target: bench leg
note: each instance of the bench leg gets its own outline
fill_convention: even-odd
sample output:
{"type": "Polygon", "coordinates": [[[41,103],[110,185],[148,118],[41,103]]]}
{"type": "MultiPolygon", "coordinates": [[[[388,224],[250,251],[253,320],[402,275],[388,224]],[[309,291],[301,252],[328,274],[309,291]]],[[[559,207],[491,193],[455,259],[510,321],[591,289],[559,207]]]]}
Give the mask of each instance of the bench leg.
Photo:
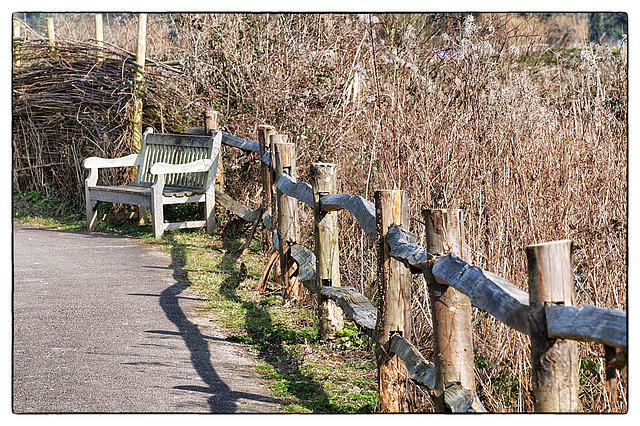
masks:
{"type": "Polygon", "coordinates": [[[146,206],[137,206],[136,211],[137,209],[138,224],[141,225],[147,225],[148,223],[147,215],[148,209],[146,206]]]}
{"type": "Polygon", "coordinates": [[[94,168],[91,168],[88,176],[84,183],[85,195],[86,208],[87,226],[87,230],[90,232],[94,230],[96,225],[97,219],[97,213],[96,209],[97,201],[91,200],[91,194],[90,187],[97,185],[98,175],[98,169],[94,168]]]}
{"type": "Polygon", "coordinates": [[[164,231],[163,204],[161,199],[153,199],[151,208],[152,222],[153,232],[154,238],[162,238],[164,231]]]}
{"type": "Polygon", "coordinates": [[[217,224],[216,225],[215,210],[214,208],[215,204],[215,191],[210,191],[205,198],[205,208],[206,230],[207,234],[213,234],[216,228],[217,224]]]}
{"type": "Polygon", "coordinates": [[[90,199],[90,196],[87,192],[86,199],[86,209],[87,225],[87,229],[90,233],[95,230],[97,219],[97,212],[96,208],[97,202],[90,199]]]}

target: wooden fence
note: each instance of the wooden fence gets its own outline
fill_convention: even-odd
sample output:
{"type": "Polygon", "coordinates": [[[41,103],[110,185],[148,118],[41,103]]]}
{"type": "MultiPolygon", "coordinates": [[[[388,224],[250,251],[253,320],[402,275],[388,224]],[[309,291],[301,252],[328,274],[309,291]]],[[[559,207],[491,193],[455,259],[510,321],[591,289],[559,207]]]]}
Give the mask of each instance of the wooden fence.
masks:
{"type": "MultiPolygon", "coordinates": [[[[472,306],[479,308],[510,327],[531,337],[532,394],[535,412],[579,412],[579,363],[576,340],[604,344],[607,361],[607,389],[614,394],[616,388],[615,369],[627,365],[627,317],[625,312],[588,305],[574,306],[574,283],[571,240],[555,241],[526,247],[529,272],[529,294],[502,278],[467,262],[462,210],[427,209],[422,212],[426,228],[426,248],[416,243],[417,236],[408,231],[405,194],[402,190],[375,191],[373,203],[360,196],[336,193],[336,170],[333,164],[311,163],[311,183],[297,182],[295,146],[269,126],[259,126],[259,141],[246,140],[223,132],[222,144],[260,154],[263,204],[253,211],[218,190],[217,202],[254,225],[252,231],[260,224],[271,233],[275,252],[257,288],[262,286],[272,264],[279,265],[285,299],[297,299],[304,288],[318,296],[320,338],[328,338],[342,327],[342,313],[354,321],[362,332],[375,340],[381,413],[407,411],[404,401],[404,385],[407,378],[430,389],[438,412],[486,412],[475,392],[472,334],[472,306]],[[340,286],[337,213],[340,209],[350,212],[364,232],[376,243],[378,263],[377,277],[379,306],[375,307],[367,298],[352,287],[340,286]],[[429,288],[433,316],[435,361],[429,362],[411,342],[411,274],[423,274],[429,288]],[[313,251],[299,244],[298,201],[313,208],[315,245],[313,251]]],[[[197,127],[188,132],[202,132],[197,127]]]]}

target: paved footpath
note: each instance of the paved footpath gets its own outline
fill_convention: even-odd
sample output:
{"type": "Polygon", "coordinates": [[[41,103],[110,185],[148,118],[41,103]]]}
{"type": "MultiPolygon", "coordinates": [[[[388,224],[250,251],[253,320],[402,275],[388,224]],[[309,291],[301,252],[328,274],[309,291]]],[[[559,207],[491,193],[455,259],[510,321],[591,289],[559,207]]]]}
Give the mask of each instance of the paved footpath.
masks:
{"type": "Polygon", "coordinates": [[[255,361],[237,344],[226,341],[203,309],[204,302],[193,296],[178,282],[179,268],[173,264],[169,255],[130,239],[106,235],[55,231],[13,226],[13,413],[168,413],[175,412],[198,413],[280,413],[280,403],[271,397],[255,370],[255,361]]]}

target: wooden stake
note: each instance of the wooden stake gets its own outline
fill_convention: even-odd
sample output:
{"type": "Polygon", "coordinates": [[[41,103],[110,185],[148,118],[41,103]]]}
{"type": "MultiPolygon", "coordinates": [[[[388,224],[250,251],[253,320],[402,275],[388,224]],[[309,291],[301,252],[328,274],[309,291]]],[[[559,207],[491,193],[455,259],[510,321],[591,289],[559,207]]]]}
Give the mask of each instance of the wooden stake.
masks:
{"type": "MultiPolygon", "coordinates": [[[[263,211],[271,210],[271,217],[273,222],[275,216],[275,205],[271,205],[275,202],[272,174],[273,167],[271,167],[261,161],[262,199],[262,203],[263,211]]],[[[275,133],[275,129],[273,126],[265,125],[259,125],[258,130],[259,152],[260,160],[270,149],[270,136],[275,133]]],[[[262,239],[263,247],[268,251],[273,250],[272,235],[272,230],[266,229],[263,233],[262,239]]]]}
{"type": "Polygon", "coordinates": [[[547,334],[545,311],[545,304],[560,304],[572,307],[574,300],[574,283],[572,259],[572,242],[568,240],[526,246],[526,251],[528,264],[530,305],[529,315],[531,335],[532,391],[535,412],[580,412],[580,402],[578,396],[580,383],[579,378],[579,361],[576,342],[562,339],[548,339],[547,334]]]}
{"type": "Polygon", "coordinates": [[[204,110],[205,134],[209,134],[212,130],[216,130],[218,127],[218,112],[208,108],[204,110]]]}
{"type": "MultiPolygon", "coordinates": [[[[280,265],[282,276],[283,300],[289,300],[298,301],[302,299],[302,284],[298,278],[290,276],[294,262],[289,253],[289,247],[300,239],[300,235],[297,200],[287,196],[278,190],[276,195],[277,211],[278,235],[280,247],[280,265]]],[[[272,135],[271,140],[275,155],[275,181],[283,174],[287,174],[295,180],[295,144],[284,142],[283,135],[272,135]]]]}
{"type": "MultiPolygon", "coordinates": [[[[274,143],[279,142],[287,142],[289,136],[285,135],[279,135],[276,133],[274,127],[273,131],[269,131],[266,136],[266,147],[269,148],[271,163],[269,170],[271,189],[270,199],[271,201],[271,229],[270,242],[273,247],[273,233],[277,233],[278,204],[277,203],[277,192],[275,186],[276,180],[275,161],[275,148],[274,143]]],[[[274,281],[282,284],[282,278],[283,274],[280,267],[280,262],[277,262],[272,269],[273,273],[274,281]]],[[[275,246],[273,250],[277,250],[275,246]]]]}
{"type": "MultiPolygon", "coordinates": [[[[436,380],[434,392],[434,401],[437,413],[448,411],[445,403],[444,392],[448,384],[458,384],[475,395],[475,382],[473,366],[473,350],[472,307],[469,298],[463,293],[450,286],[437,283],[432,274],[428,271],[425,276],[429,286],[429,293],[432,307],[436,374],[436,380]]],[[[423,211],[426,228],[427,251],[435,255],[452,253],[464,259],[468,256],[465,251],[465,239],[463,223],[463,212],[459,210],[429,209],[423,211]]]]}
{"type": "Polygon", "coordinates": [[[104,45],[103,17],[102,13],[95,13],[95,33],[96,43],[98,47],[97,52],[97,61],[101,63],[104,59],[104,53],[102,49],[104,45]]]}
{"type": "MultiPolygon", "coordinates": [[[[147,15],[143,13],[139,14],[137,40],[137,48],[136,61],[139,65],[134,78],[134,91],[133,100],[134,110],[131,125],[131,152],[135,153],[140,152],[142,137],[142,128],[143,106],[142,98],[140,92],[142,84],[146,53],[146,29],[147,15]]],[[[138,223],[141,225],[148,223],[147,216],[147,208],[143,206],[137,206],[138,218],[138,223]]],[[[131,180],[135,180],[136,174],[135,168],[131,168],[130,175],[131,180]]]]}
{"type": "Polygon", "coordinates": [[[14,19],[13,22],[13,50],[14,66],[19,67],[21,64],[20,53],[21,47],[20,45],[22,42],[20,25],[19,21],[14,19]]]}
{"type": "MultiPolygon", "coordinates": [[[[207,108],[204,113],[205,129],[205,134],[209,134],[213,130],[218,130],[218,112],[207,108]]],[[[222,148],[219,154],[219,156],[216,173],[216,185],[219,191],[223,191],[224,187],[224,171],[222,159],[222,148]]]]}
{"type": "MultiPolygon", "coordinates": [[[[311,168],[311,183],[314,200],[314,224],[316,267],[316,277],[318,288],[325,286],[340,286],[338,230],[338,211],[322,212],[320,204],[321,197],[336,192],[336,173],[335,164],[321,163],[312,163],[311,168]]],[[[342,310],[331,300],[323,296],[318,296],[319,336],[321,340],[333,339],[338,331],[342,330],[344,323],[342,310]]]]}
{"type": "Polygon", "coordinates": [[[146,53],[146,37],[147,15],[146,13],[139,14],[137,40],[136,61],[139,65],[135,75],[134,82],[135,91],[134,98],[134,110],[132,124],[132,151],[139,153],[142,135],[142,125],[143,107],[142,98],[140,92],[144,72],[146,53]]]}
{"type": "Polygon", "coordinates": [[[378,265],[378,311],[376,329],[376,357],[378,368],[378,375],[380,412],[386,413],[408,411],[408,405],[405,399],[405,383],[408,377],[403,363],[396,355],[390,356],[389,343],[391,335],[399,334],[409,341],[411,337],[411,274],[407,267],[401,262],[390,257],[389,248],[384,239],[390,225],[394,223],[407,227],[408,223],[405,193],[399,190],[375,191],[374,196],[376,212],[378,265]]]}
{"type": "MultiPolygon", "coordinates": [[[[207,233],[212,235],[218,225],[215,216],[215,190],[218,189],[222,191],[224,181],[222,155],[222,146],[218,154],[218,160],[216,174],[216,180],[213,188],[210,188],[210,192],[205,201],[205,211],[207,215],[207,233]]],[[[205,132],[208,136],[213,130],[218,130],[218,112],[207,108],[204,113],[205,132]]]]}
{"type": "Polygon", "coordinates": [[[54,23],[53,18],[46,18],[47,30],[47,34],[50,47],[50,52],[52,55],[55,54],[55,34],[54,23]]]}

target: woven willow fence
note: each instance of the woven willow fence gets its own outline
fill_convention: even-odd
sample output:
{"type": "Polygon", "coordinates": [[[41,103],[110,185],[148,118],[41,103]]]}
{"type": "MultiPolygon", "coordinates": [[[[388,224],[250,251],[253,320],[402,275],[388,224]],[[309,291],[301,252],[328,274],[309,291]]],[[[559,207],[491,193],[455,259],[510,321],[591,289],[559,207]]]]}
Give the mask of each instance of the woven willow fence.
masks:
{"type": "MultiPolygon", "coordinates": [[[[82,42],[56,39],[54,43],[44,38],[29,40],[14,36],[12,87],[13,188],[19,191],[35,191],[57,196],[74,204],[82,205],[84,174],[82,160],[90,156],[118,157],[131,151],[131,121],[134,111],[134,93],[144,99],[144,122],[165,131],[165,123],[181,123],[187,120],[188,111],[180,106],[181,91],[170,80],[181,72],[177,69],[155,62],[146,64],[144,84],[135,89],[134,78],[138,66],[133,53],[105,43],[99,45],[93,41],[82,42]],[[170,109],[163,105],[162,99],[172,99],[177,107],[170,109]]],[[[121,170],[105,179],[122,182],[121,170]]]]}

